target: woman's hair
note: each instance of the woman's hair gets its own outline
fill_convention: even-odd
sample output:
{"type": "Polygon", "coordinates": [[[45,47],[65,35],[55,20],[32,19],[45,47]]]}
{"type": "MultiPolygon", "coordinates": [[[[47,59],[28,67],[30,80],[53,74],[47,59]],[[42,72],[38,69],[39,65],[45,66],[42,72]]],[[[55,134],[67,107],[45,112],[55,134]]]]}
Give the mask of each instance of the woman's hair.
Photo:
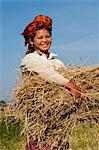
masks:
{"type": "Polygon", "coordinates": [[[43,28],[47,29],[51,36],[52,34],[52,19],[50,17],[41,15],[36,16],[35,18],[30,24],[25,27],[27,28],[25,28],[23,33],[21,33],[23,36],[25,40],[25,47],[28,43],[28,49],[26,53],[26,54],[34,52],[35,50],[33,46],[34,45],[31,45],[29,41],[31,39],[32,41],[35,35],[37,30],[39,30],[43,28]]]}

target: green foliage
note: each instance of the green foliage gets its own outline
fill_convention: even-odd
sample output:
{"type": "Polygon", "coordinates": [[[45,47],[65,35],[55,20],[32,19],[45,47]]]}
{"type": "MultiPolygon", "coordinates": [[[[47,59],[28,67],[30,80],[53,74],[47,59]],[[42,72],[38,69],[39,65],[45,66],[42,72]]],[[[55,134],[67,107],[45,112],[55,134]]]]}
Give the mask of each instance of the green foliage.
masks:
{"type": "Polygon", "coordinates": [[[0,149],[5,150],[11,150],[15,149],[15,150],[19,149],[17,150],[22,150],[22,146],[25,144],[26,140],[25,136],[20,136],[20,132],[23,127],[22,123],[21,122],[16,120],[14,117],[10,117],[6,118],[7,117],[1,117],[0,120],[0,149]],[[20,142],[20,146],[19,144],[20,142]]]}
{"type": "Polygon", "coordinates": [[[81,125],[80,123],[79,127],[76,128],[76,129],[71,136],[71,144],[72,150],[98,150],[99,138],[99,126],[97,126],[95,125],[91,127],[87,124],[83,124],[81,125]]]}
{"type": "MultiPolygon", "coordinates": [[[[18,121],[13,117],[4,117],[4,116],[0,118],[0,150],[25,150],[26,141],[26,137],[25,135],[21,136],[20,137],[20,133],[23,127],[23,124],[19,121],[18,121]]],[[[75,130],[70,137],[70,149],[73,150],[98,150],[99,138],[99,128],[98,124],[97,126],[95,125],[91,127],[87,124],[79,124],[79,126],[77,126],[75,130]]]]}

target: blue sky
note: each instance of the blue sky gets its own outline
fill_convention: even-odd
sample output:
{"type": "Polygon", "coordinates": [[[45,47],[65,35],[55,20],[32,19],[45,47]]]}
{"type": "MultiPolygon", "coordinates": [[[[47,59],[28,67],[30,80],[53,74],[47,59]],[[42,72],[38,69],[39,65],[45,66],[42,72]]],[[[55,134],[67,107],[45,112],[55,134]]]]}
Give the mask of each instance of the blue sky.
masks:
{"type": "Polygon", "coordinates": [[[26,47],[24,47],[24,40],[22,36],[21,37],[21,32],[24,30],[25,26],[33,20],[35,16],[41,14],[50,16],[53,20],[53,43],[51,49],[49,49],[58,54],[59,58],[64,61],[66,65],[73,63],[79,65],[84,63],[88,66],[91,65],[95,65],[99,64],[99,4],[98,0],[0,0],[0,37],[0,69],[1,67],[0,76],[0,99],[5,99],[9,97],[15,84],[18,72],[22,57],[25,55],[26,47]]]}

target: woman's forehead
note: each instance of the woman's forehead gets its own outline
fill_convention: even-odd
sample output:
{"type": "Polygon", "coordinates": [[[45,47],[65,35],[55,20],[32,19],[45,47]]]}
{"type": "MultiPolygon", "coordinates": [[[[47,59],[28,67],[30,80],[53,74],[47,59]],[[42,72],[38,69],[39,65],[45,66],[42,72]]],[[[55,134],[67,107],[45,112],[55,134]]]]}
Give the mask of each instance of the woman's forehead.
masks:
{"type": "Polygon", "coordinates": [[[50,34],[48,30],[44,28],[37,30],[35,35],[39,36],[38,35],[50,34]]]}

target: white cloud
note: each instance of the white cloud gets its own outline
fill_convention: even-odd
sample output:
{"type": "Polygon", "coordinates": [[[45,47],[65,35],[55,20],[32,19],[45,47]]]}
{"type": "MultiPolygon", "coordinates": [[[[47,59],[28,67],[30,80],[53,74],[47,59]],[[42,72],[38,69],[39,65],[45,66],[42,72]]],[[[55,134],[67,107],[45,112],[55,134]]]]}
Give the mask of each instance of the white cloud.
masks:
{"type": "Polygon", "coordinates": [[[75,40],[70,43],[66,44],[58,45],[53,46],[53,49],[62,49],[67,51],[68,50],[74,50],[78,51],[79,49],[79,51],[86,50],[91,50],[91,51],[95,50],[99,50],[99,46],[98,41],[99,43],[99,37],[98,36],[93,34],[94,35],[91,35],[87,36],[75,41],[75,40]]]}

